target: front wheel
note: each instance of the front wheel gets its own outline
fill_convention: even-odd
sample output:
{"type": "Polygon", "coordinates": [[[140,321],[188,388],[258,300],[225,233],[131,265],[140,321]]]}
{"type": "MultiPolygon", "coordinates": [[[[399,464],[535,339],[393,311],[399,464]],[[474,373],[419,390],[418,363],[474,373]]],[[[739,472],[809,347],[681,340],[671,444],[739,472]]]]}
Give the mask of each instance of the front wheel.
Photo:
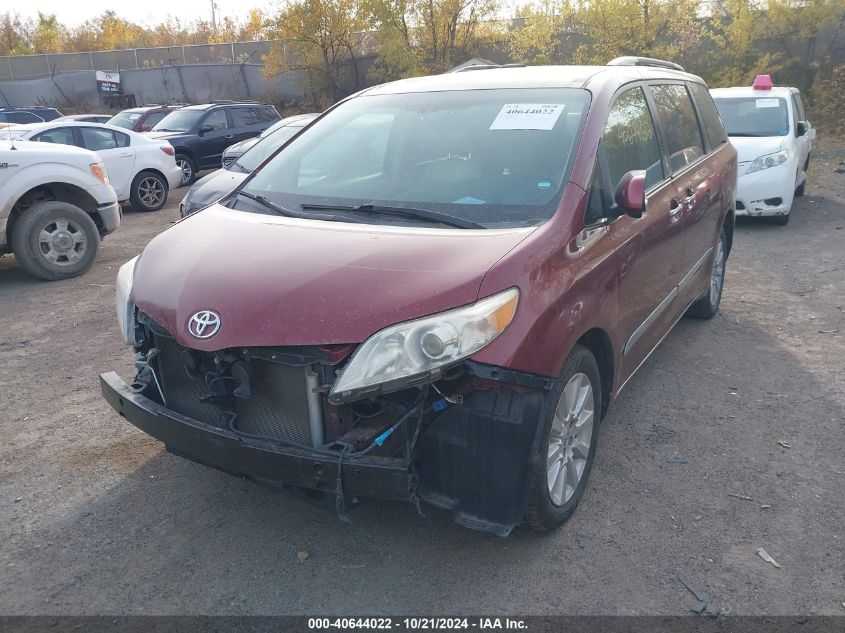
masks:
{"type": "Polygon", "coordinates": [[[594,459],[598,427],[601,415],[601,380],[597,363],[592,353],[582,345],[576,345],[566,362],[556,389],[549,395],[551,404],[545,425],[533,476],[526,521],[532,528],[541,531],[550,531],[560,526],[571,516],[583,495],[594,459]]]}
{"type": "Polygon", "coordinates": [[[727,242],[725,229],[721,228],[719,238],[715,251],[707,294],[692,304],[688,311],[688,315],[698,318],[709,319],[716,315],[719,308],[724,284],[725,268],[727,253],[726,246],[727,242]]]}
{"type": "Polygon", "coordinates": [[[12,248],[15,256],[25,270],[33,275],[49,281],[79,276],[93,264],[99,246],[99,233],[96,225],[88,214],[76,206],[61,201],[47,201],[34,204],[23,212],[13,227],[12,248]]]}

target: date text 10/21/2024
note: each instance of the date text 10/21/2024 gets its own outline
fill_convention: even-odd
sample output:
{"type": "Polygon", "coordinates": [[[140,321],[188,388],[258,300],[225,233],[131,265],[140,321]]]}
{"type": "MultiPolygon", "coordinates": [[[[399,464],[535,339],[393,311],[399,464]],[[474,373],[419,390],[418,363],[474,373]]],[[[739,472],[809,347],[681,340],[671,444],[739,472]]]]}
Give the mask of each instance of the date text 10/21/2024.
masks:
{"type": "Polygon", "coordinates": [[[524,620],[516,618],[486,617],[467,618],[425,617],[409,617],[401,618],[379,617],[341,618],[308,618],[308,630],[412,630],[523,630],[528,627],[524,620]]]}

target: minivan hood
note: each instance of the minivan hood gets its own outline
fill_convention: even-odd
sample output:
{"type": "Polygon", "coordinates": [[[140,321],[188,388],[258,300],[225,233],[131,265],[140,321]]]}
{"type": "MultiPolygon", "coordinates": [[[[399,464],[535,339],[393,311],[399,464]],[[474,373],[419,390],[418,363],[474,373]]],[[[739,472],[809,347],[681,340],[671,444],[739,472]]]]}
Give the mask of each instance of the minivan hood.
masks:
{"type": "Polygon", "coordinates": [[[737,151],[737,161],[740,163],[751,161],[760,156],[776,152],[782,149],[786,143],[788,137],[748,137],[732,136],[728,138],[737,151]]]}
{"type": "Polygon", "coordinates": [[[142,254],[136,267],[131,298],[140,310],[169,331],[181,345],[205,351],[244,346],[273,346],[359,343],[385,326],[475,302],[483,277],[492,265],[529,235],[535,228],[471,230],[386,226],[307,220],[235,211],[215,205],[180,222],[153,239],[142,254]],[[186,329],[190,317],[201,310],[213,310],[221,316],[220,330],[209,339],[193,338],[186,329]]]}

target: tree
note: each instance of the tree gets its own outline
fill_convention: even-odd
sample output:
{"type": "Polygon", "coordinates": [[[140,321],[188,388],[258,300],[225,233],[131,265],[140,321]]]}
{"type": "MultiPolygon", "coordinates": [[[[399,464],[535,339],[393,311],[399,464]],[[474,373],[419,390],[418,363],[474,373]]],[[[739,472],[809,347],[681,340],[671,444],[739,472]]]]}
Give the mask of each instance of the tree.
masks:
{"type": "Polygon", "coordinates": [[[296,0],[284,8],[277,17],[272,28],[272,36],[275,41],[269,53],[265,57],[265,72],[268,76],[295,69],[304,70],[307,84],[314,100],[318,105],[325,107],[339,99],[350,87],[352,91],[358,89],[359,81],[356,52],[365,24],[357,0],[296,0]]]}
{"type": "Polygon", "coordinates": [[[0,55],[15,55],[28,54],[32,52],[30,41],[34,27],[31,20],[23,18],[17,13],[12,13],[7,11],[0,16],[0,55]]]}
{"type": "Polygon", "coordinates": [[[484,29],[484,22],[496,16],[501,7],[500,0],[369,0],[367,7],[371,27],[375,29],[378,52],[376,67],[382,69],[381,80],[393,79],[403,76],[443,72],[475,53],[490,33],[484,29]]]}
{"type": "Polygon", "coordinates": [[[541,0],[535,4],[530,4],[517,7],[515,14],[514,21],[518,26],[509,32],[506,39],[509,54],[515,62],[530,64],[546,64],[560,62],[559,48],[566,26],[573,17],[572,4],[555,0],[541,0]]]}
{"type": "Polygon", "coordinates": [[[63,52],[67,31],[59,22],[55,14],[44,14],[38,11],[38,21],[32,37],[32,47],[35,53],[56,53],[63,52]]]}

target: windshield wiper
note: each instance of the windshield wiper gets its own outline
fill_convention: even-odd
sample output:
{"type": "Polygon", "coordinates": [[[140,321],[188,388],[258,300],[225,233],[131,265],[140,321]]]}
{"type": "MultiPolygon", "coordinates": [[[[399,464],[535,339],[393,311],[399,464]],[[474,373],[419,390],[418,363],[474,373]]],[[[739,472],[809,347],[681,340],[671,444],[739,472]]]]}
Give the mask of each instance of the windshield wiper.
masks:
{"type": "Polygon", "coordinates": [[[351,212],[367,212],[382,215],[391,215],[441,224],[464,229],[485,229],[486,227],[476,222],[434,211],[405,207],[400,207],[365,204],[355,206],[345,205],[301,204],[301,208],[305,210],[331,210],[351,212]]]}
{"type": "Polygon", "coordinates": [[[247,198],[256,202],[280,215],[288,217],[296,217],[298,218],[309,217],[302,214],[298,214],[287,209],[271,201],[262,195],[258,195],[242,190],[238,190],[237,195],[247,198]]]}
{"type": "Polygon", "coordinates": [[[258,195],[242,190],[238,190],[236,194],[247,198],[256,202],[282,216],[303,219],[315,219],[329,221],[340,221],[352,223],[359,223],[359,220],[332,215],[320,215],[299,213],[285,208],[273,202],[262,195],[258,195]]]}

